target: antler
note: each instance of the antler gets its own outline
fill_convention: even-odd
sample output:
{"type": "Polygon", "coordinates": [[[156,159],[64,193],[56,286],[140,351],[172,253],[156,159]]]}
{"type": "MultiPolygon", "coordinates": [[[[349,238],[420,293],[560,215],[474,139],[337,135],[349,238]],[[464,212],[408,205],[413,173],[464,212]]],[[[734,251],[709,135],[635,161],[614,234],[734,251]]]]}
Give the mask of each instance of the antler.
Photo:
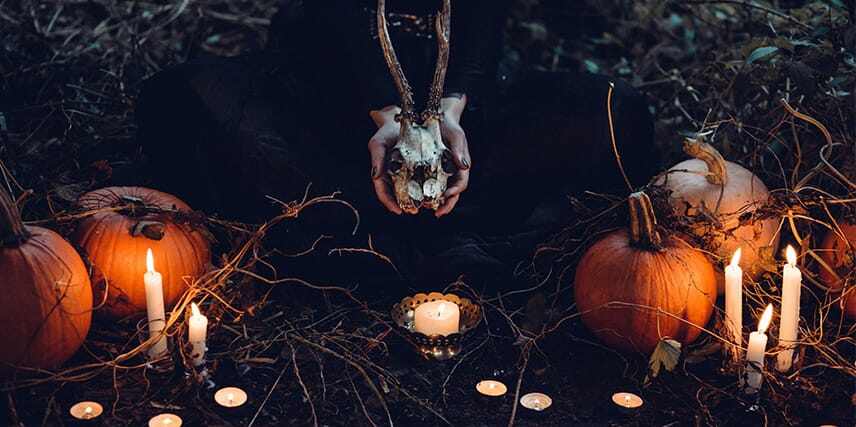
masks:
{"type": "Polygon", "coordinates": [[[449,56],[450,16],[450,0],[443,0],[442,9],[436,13],[435,26],[438,48],[437,62],[425,112],[423,114],[424,119],[431,117],[438,117],[440,113],[441,99],[442,97],[449,56]]]}
{"type": "Polygon", "coordinates": [[[377,17],[378,35],[386,62],[394,81],[401,100],[402,107],[401,117],[411,121],[414,117],[414,103],[412,90],[404,74],[403,70],[395,52],[389,35],[387,22],[385,14],[385,0],[378,0],[377,11],[377,17]]]}

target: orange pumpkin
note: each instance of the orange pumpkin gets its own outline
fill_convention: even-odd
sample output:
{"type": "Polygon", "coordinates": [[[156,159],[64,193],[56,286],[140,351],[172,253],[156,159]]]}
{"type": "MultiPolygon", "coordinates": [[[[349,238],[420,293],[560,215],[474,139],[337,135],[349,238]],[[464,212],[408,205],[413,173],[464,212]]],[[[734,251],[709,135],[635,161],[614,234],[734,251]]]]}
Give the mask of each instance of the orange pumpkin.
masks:
{"type": "MultiPolygon", "coordinates": [[[[725,260],[730,260],[736,249],[741,248],[744,270],[747,275],[757,278],[765,271],[764,260],[771,260],[779,241],[777,218],[758,218],[757,210],[767,202],[770,193],[764,183],[750,171],[735,163],[726,161],[715,148],[700,138],[685,140],[684,151],[695,158],[678,163],[656,182],[671,190],[671,203],[674,209],[686,215],[708,217],[708,221],[700,223],[693,230],[694,234],[704,237],[711,237],[709,250],[725,260]],[[741,218],[750,214],[751,220],[741,222],[741,218]]],[[[718,274],[718,293],[724,293],[724,274],[718,274]]]]}
{"type": "MultiPolygon", "coordinates": [[[[846,284],[845,280],[853,271],[856,266],[856,225],[842,222],[839,225],[843,236],[835,232],[829,232],[821,245],[820,256],[824,263],[820,266],[820,279],[828,286],[831,291],[838,292],[842,290],[846,284]]],[[[844,310],[848,317],[856,319],[856,289],[851,289],[846,294],[843,302],[844,310]]]]}
{"type": "Polygon", "coordinates": [[[92,290],[87,269],[80,257],[73,247],[54,232],[40,227],[27,227],[22,222],[17,207],[4,189],[0,188],[0,275],[4,289],[0,304],[0,344],[0,377],[8,376],[16,365],[34,368],[52,368],[62,364],[77,351],[84,341],[90,327],[92,307],[92,290]]]}
{"type": "Polygon", "coordinates": [[[203,274],[210,265],[210,245],[200,228],[187,223],[175,222],[173,214],[163,210],[188,213],[192,210],[187,204],[172,195],[142,187],[109,187],[83,194],[78,202],[81,208],[97,212],[80,222],[74,236],[74,241],[86,252],[93,267],[96,301],[101,301],[106,289],[107,295],[103,313],[109,317],[119,318],[142,312],[147,308],[143,276],[146,269],[146,254],[149,247],[153,252],[156,270],[163,275],[163,290],[165,305],[170,306],[180,297],[187,287],[187,281],[203,274]]]}
{"type": "Polygon", "coordinates": [[[630,228],[612,232],[591,246],[581,260],[576,270],[574,289],[576,303],[584,324],[602,341],[612,348],[649,354],[662,338],[671,338],[683,343],[693,342],[702,331],[694,325],[705,326],[712,314],[717,294],[714,267],[702,252],[689,246],[686,242],[674,236],[662,237],[656,228],[656,220],[650,200],[644,192],[630,195],[630,228]]]}

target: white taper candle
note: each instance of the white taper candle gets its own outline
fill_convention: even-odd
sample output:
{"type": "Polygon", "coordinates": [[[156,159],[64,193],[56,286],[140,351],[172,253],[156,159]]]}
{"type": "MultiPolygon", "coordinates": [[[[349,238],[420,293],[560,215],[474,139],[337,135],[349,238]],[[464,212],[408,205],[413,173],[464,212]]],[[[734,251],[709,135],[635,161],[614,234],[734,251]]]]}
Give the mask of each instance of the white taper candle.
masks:
{"type": "Polygon", "coordinates": [[[787,262],[784,266],[783,273],[781,320],[779,335],[779,346],[785,348],[777,354],[777,369],[781,372],[786,372],[790,370],[792,364],[794,349],[797,339],[800,314],[800,299],[802,275],[796,264],[797,255],[793,247],[789,245],[786,251],[787,262]]]}
{"type": "Polygon", "coordinates": [[[725,303],[726,313],[725,324],[731,339],[734,344],[731,348],[732,357],[735,362],[740,360],[740,349],[742,346],[742,314],[743,300],[742,302],[743,273],[739,264],[741,256],[741,250],[739,247],[732,257],[730,265],[726,266],[725,271],[725,303]]]}
{"type": "Polygon", "coordinates": [[[768,305],[760,319],[757,331],[750,334],[746,358],[747,363],[746,370],[746,391],[753,394],[759,390],[763,380],[764,359],[768,338],[765,332],[769,326],[773,313],[773,305],[768,305]]]}
{"type": "Polygon", "coordinates": [[[200,311],[196,304],[192,302],[191,307],[192,314],[189,320],[188,325],[189,329],[188,334],[189,341],[192,348],[192,352],[191,356],[194,366],[199,366],[205,363],[205,354],[207,350],[206,345],[208,319],[200,311]]]}
{"type": "Polygon", "coordinates": [[[144,276],[149,332],[150,337],[160,336],[148,350],[148,354],[150,358],[157,358],[163,355],[168,351],[166,335],[163,333],[165,328],[165,314],[163,293],[162,278],[161,274],[156,271],[154,267],[154,261],[151,248],[149,247],[146,258],[147,270],[144,276]]]}

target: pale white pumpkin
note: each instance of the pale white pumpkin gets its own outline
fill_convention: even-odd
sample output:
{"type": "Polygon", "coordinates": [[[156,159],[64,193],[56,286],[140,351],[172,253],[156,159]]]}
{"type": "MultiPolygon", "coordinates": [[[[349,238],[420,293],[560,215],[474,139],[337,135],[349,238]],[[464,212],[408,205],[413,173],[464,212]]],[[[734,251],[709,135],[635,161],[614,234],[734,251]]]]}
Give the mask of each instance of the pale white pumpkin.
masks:
{"type": "MultiPolygon", "coordinates": [[[[742,259],[740,263],[745,273],[756,279],[765,271],[764,267],[771,259],[779,240],[778,228],[779,222],[776,218],[761,219],[758,211],[769,199],[769,189],[756,175],[736,163],[725,161],[718,151],[700,137],[685,140],[684,151],[695,158],[678,163],[657,179],[655,184],[664,186],[671,190],[670,203],[679,214],[698,217],[705,220],[697,222],[694,232],[698,235],[710,237],[708,250],[727,262],[738,247],[742,248],[742,259]],[[741,226],[740,217],[749,218],[741,226]]],[[[719,293],[725,290],[721,273],[718,277],[719,293]]]]}

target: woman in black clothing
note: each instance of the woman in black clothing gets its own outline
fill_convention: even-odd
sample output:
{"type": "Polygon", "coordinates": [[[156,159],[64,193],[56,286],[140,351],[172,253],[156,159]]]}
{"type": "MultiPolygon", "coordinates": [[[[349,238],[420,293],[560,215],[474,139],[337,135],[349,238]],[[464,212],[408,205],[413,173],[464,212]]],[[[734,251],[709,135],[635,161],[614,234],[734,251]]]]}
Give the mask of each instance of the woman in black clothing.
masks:
{"type": "MultiPolygon", "coordinates": [[[[384,153],[398,137],[398,97],[377,40],[374,0],[287,0],[272,22],[267,51],[238,59],[192,62],[161,73],[147,81],[138,104],[139,138],[156,171],[156,185],[187,199],[194,207],[246,218],[267,216],[265,194],[289,201],[301,197],[310,182],[315,195],[337,190],[358,208],[367,231],[419,240],[466,231],[496,236],[523,231],[536,205],[581,190],[627,191],[616,164],[607,121],[606,95],[611,80],[603,76],[558,72],[527,72],[512,78],[497,73],[510,0],[452,0],[451,51],[442,106],[444,143],[451,149],[458,172],[452,179],[445,204],[433,214],[402,215],[384,181],[384,153]]],[[[436,59],[433,19],[439,0],[391,0],[386,3],[390,31],[399,59],[420,103],[426,99],[436,59]]],[[[616,82],[613,109],[618,147],[632,184],[642,185],[654,171],[653,123],[644,98],[624,84],[616,82]]]]}

